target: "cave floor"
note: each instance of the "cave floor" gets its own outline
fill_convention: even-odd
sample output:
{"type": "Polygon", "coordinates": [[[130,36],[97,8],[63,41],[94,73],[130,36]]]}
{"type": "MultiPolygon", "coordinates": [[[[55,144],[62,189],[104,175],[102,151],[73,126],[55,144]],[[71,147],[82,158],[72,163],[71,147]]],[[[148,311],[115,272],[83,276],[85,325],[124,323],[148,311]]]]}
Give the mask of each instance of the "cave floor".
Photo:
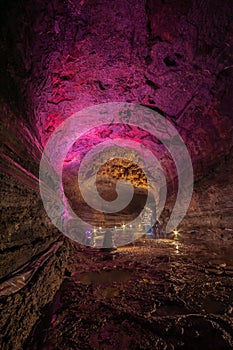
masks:
{"type": "Polygon", "coordinates": [[[212,349],[233,349],[233,251],[232,246],[194,238],[184,234],[176,239],[141,239],[134,244],[120,248],[113,252],[102,251],[75,246],[73,255],[70,262],[70,269],[59,291],[35,327],[27,343],[26,350],[58,349],[110,349],[212,349]]]}

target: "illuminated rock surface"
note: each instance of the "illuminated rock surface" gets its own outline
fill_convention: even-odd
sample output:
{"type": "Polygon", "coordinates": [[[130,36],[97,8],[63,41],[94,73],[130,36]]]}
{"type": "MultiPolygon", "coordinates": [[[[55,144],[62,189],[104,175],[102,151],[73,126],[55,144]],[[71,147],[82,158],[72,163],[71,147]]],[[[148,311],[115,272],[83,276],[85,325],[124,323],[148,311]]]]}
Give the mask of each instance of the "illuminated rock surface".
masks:
{"type": "MultiPolygon", "coordinates": [[[[232,18],[233,10],[232,1],[162,1],[88,0],[12,1],[2,0],[0,12],[1,79],[0,87],[1,143],[0,156],[1,186],[0,273],[1,349],[22,349],[26,338],[30,349],[47,349],[41,345],[38,328],[32,337],[31,329],[45,312],[49,330],[42,333],[48,349],[98,348],[103,349],[126,348],[150,348],[187,348],[187,340],[196,348],[225,349],[232,348],[232,271],[233,215],[232,152],[233,118],[232,18]],[[188,240],[181,245],[179,254],[174,252],[173,242],[151,241],[131,249],[123,248],[116,253],[116,259],[105,264],[102,253],[87,254],[66,238],[52,225],[43,207],[38,186],[39,163],[43,149],[50,135],[62,121],[86,107],[107,102],[124,102],[135,103],[150,107],[165,116],[177,129],[187,145],[193,164],[195,179],[194,193],[190,208],[179,228],[192,236],[192,243],[188,240]],[[92,272],[105,266],[111,270],[124,270],[118,281],[105,287],[81,283],[79,272],[92,272]],[[46,305],[52,301],[61,284],[60,296],[63,302],[53,304],[58,314],[52,311],[47,314],[46,305]],[[71,270],[76,274],[63,282],[65,275],[71,270]],[[199,237],[204,241],[199,246],[199,237]],[[90,307],[94,313],[88,314],[90,307]]],[[[167,221],[175,201],[176,179],[174,163],[158,140],[142,131],[128,128],[122,130],[105,127],[91,132],[72,148],[67,156],[64,173],[68,176],[63,180],[69,182],[77,159],[96,144],[109,138],[112,132],[140,142],[142,138],[148,147],[152,145],[157,151],[170,186],[165,210],[162,215],[163,223],[167,221]]],[[[125,165],[125,178],[129,177],[139,189],[145,186],[145,178],[137,173],[127,173],[125,165]]],[[[111,171],[116,180],[123,176],[115,164],[111,171]]]]}

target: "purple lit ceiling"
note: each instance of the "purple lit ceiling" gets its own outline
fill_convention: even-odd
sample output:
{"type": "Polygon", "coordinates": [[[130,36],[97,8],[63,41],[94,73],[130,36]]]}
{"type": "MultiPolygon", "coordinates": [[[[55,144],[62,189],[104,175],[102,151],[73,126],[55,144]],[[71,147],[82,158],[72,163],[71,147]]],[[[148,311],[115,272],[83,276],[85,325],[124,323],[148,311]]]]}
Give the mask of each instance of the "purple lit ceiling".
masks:
{"type": "MultiPolygon", "coordinates": [[[[17,9],[11,7],[12,18],[5,26],[3,36],[7,31],[14,47],[14,58],[8,58],[10,48],[4,47],[3,60],[8,60],[7,71],[3,75],[4,81],[10,77],[13,86],[17,84],[19,88],[15,103],[24,105],[34,134],[40,139],[43,147],[51,133],[63,120],[85,107],[100,103],[123,101],[142,104],[160,111],[174,123],[189,148],[194,164],[195,175],[200,175],[221,156],[227,152],[232,141],[232,120],[231,116],[232,98],[232,79],[231,52],[232,34],[230,16],[231,2],[227,1],[219,7],[218,2],[201,4],[198,9],[197,4],[186,1],[170,2],[139,1],[132,3],[128,1],[61,1],[55,0],[48,2],[35,2],[27,1],[17,9]],[[16,11],[21,11],[22,15],[15,20],[16,11]]],[[[28,134],[27,138],[35,140],[27,124],[24,129],[28,134]]],[[[108,132],[104,133],[99,138],[108,138],[108,132]]],[[[22,113],[17,106],[16,118],[22,113]]],[[[140,138],[140,134],[135,134],[134,138],[140,138]]]]}

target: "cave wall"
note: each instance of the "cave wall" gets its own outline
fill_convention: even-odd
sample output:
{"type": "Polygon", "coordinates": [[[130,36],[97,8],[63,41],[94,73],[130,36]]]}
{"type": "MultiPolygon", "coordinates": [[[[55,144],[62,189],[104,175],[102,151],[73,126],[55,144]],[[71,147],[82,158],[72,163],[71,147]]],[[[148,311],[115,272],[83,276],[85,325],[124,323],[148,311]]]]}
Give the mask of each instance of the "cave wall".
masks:
{"type": "Polygon", "coordinates": [[[43,310],[52,300],[63,280],[67,265],[68,252],[70,251],[70,245],[68,241],[65,241],[54,254],[50,255],[46,262],[38,270],[23,289],[22,286],[18,292],[12,293],[14,286],[23,282],[17,276],[17,283],[15,280],[13,287],[11,284],[11,292],[6,296],[0,298],[0,311],[1,315],[0,324],[1,332],[0,341],[1,349],[6,350],[14,349],[15,350],[21,350],[25,341],[29,335],[32,328],[42,314],[43,310]]]}
{"type": "Polygon", "coordinates": [[[232,23],[231,19],[232,1],[227,1],[222,5],[220,1],[210,2],[163,1],[138,1],[133,3],[126,1],[102,1],[64,2],[53,0],[49,5],[45,2],[29,12],[34,35],[31,50],[31,59],[33,63],[31,74],[31,80],[28,90],[32,100],[37,126],[43,145],[53,130],[66,118],[85,107],[103,102],[124,101],[142,104],[158,110],[169,118],[178,129],[185,141],[191,154],[196,177],[201,175],[223,155],[229,151],[229,146],[232,142],[232,120],[231,116],[232,98],[232,23]]]}
{"type": "Polygon", "coordinates": [[[182,231],[194,234],[198,237],[203,237],[212,241],[220,239],[220,241],[231,244],[233,243],[233,218],[232,214],[233,208],[233,180],[232,176],[233,166],[233,153],[232,152],[218,164],[215,169],[214,169],[201,179],[196,182],[192,198],[189,209],[185,217],[181,222],[180,227],[182,231]]]}
{"type": "MultiPolygon", "coordinates": [[[[231,154],[232,144],[232,102],[233,80],[232,55],[233,31],[231,18],[233,11],[232,1],[173,1],[77,0],[23,1],[1,1],[0,61],[1,71],[0,93],[1,135],[0,166],[1,174],[1,253],[0,276],[4,283],[19,269],[29,266],[59,240],[60,235],[50,222],[43,208],[38,189],[38,172],[41,153],[48,138],[57,126],[72,114],[85,107],[100,103],[122,101],[137,103],[150,107],[167,117],[177,128],[186,143],[192,159],[196,181],[194,194],[189,211],[182,224],[183,229],[190,230],[194,228],[229,236],[232,225],[232,183],[230,172],[225,170],[230,166],[230,160],[225,161],[225,156],[231,154]]],[[[47,259],[43,268],[37,270],[29,285],[10,295],[1,299],[2,325],[5,335],[2,339],[2,349],[19,349],[39,315],[43,306],[50,301],[63,279],[67,257],[70,253],[70,246],[66,239],[59,249],[47,259]],[[23,322],[24,331],[20,332],[15,328],[23,322]]],[[[163,153],[161,147],[156,145],[162,161],[167,162],[167,174],[172,177],[173,166],[163,153]]],[[[82,152],[96,141],[88,139],[73,151],[82,152]]],[[[105,131],[95,135],[97,141],[104,140],[110,135],[105,131]]],[[[131,138],[140,139],[141,135],[136,130],[131,133],[131,138]]],[[[171,211],[173,195],[167,205],[167,212],[171,211]]],[[[155,141],[151,137],[147,145],[155,141]]]]}
{"type": "Polygon", "coordinates": [[[40,316],[43,309],[53,298],[63,280],[71,247],[69,242],[53,226],[47,216],[39,192],[39,186],[38,173],[42,147],[35,124],[33,105],[28,97],[26,90],[30,76],[31,65],[30,61],[29,42],[31,40],[30,19],[27,15],[23,2],[19,1],[6,2],[1,0],[0,9],[1,26],[0,35],[1,54],[0,59],[1,74],[0,87],[0,107],[1,121],[0,136],[1,140],[0,153],[0,199],[1,203],[0,248],[0,327],[1,331],[0,342],[0,349],[21,349],[33,326],[40,316]]]}
{"type": "Polygon", "coordinates": [[[146,72],[147,77],[157,88],[153,93],[154,104],[173,120],[185,141],[190,152],[195,172],[196,178],[204,173],[224,155],[229,152],[232,145],[232,77],[233,72],[232,63],[232,24],[231,17],[233,10],[232,1],[227,1],[223,4],[219,1],[151,1],[147,2],[149,44],[149,62],[146,72]]]}

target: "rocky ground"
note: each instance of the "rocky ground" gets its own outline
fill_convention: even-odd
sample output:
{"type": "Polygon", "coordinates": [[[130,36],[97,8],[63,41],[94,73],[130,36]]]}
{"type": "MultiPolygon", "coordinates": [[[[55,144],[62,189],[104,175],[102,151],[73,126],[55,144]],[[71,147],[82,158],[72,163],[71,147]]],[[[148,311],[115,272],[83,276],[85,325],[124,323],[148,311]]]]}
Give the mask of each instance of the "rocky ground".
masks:
{"type": "Polygon", "coordinates": [[[119,248],[113,252],[102,252],[98,250],[76,247],[69,264],[66,277],[50,306],[45,308],[43,316],[36,325],[29,338],[25,347],[26,350],[71,349],[170,349],[232,349],[233,345],[233,278],[233,247],[220,241],[214,244],[210,241],[205,241],[195,236],[180,233],[177,238],[171,236],[164,239],[142,239],[130,246],[119,248]]]}
{"type": "MultiPolygon", "coordinates": [[[[233,24],[232,20],[233,4],[231,0],[202,1],[124,0],[2,0],[0,8],[0,66],[1,70],[0,91],[1,138],[0,155],[0,198],[1,202],[0,257],[0,348],[4,350],[21,350],[26,338],[28,349],[84,349],[145,348],[149,349],[172,348],[198,348],[225,349],[232,348],[231,308],[232,240],[232,164],[233,127],[232,118],[233,68],[232,64],[233,24]],[[199,243],[198,237],[192,241],[147,241],[131,247],[119,249],[113,254],[76,248],[67,270],[67,259],[72,249],[68,241],[57,247],[59,234],[44,211],[38,188],[39,163],[44,146],[54,130],[73,114],[85,108],[107,102],[127,102],[146,106],[166,117],[178,130],[186,144],[192,160],[195,180],[194,195],[182,229],[201,234],[204,243],[199,243]],[[40,321],[30,337],[31,330],[39,317],[40,321]],[[46,307],[57,294],[50,308],[46,307]],[[229,248],[225,254],[225,243],[229,248]]],[[[167,181],[174,182],[174,163],[163,146],[151,135],[130,127],[114,129],[104,126],[91,131],[77,141],[67,155],[66,169],[70,170],[74,159],[82,156],[91,148],[113,136],[128,137],[141,142],[149,149],[153,146],[163,167],[167,181]]],[[[176,187],[168,197],[163,219],[168,218],[173,207],[176,187]]],[[[125,166],[126,177],[133,175],[138,185],[143,185],[142,176],[125,166]]]]}

